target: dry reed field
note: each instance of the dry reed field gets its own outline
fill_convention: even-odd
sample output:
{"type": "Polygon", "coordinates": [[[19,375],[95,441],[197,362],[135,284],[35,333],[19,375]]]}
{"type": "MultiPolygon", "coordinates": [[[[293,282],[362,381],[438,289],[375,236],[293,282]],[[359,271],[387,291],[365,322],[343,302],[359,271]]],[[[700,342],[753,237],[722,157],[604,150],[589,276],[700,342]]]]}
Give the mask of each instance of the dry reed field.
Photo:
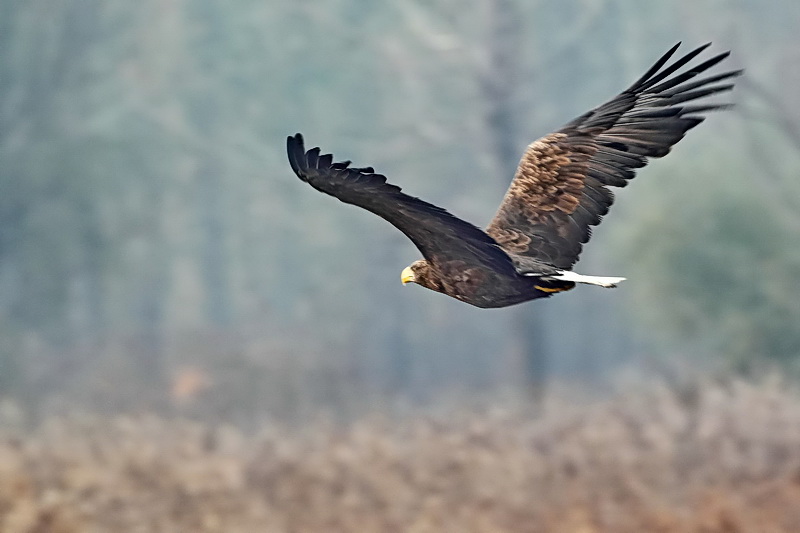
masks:
{"type": "Polygon", "coordinates": [[[0,433],[0,531],[5,533],[138,532],[349,532],[710,533],[772,533],[800,531],[800,396],[777,382],[755,384],[731,381],[678,391],[660,385],[583,407],[551,400],[536,418],[501,409],[395,421],[375,417],[341,427],[323,422],[300,428],[270,426],[256,434],[151,416],[105,418],[84,416],[53,418],[25,431],[6,420],[0,433]]]}

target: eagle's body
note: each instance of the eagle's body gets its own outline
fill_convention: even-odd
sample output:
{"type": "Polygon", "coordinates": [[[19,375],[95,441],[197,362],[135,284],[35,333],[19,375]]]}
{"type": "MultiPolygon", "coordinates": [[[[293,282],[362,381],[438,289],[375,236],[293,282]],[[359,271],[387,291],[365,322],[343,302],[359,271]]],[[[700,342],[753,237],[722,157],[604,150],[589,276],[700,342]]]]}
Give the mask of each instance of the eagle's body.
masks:
{"type": "Polygon", "coordinates": [[[404,193],[371,168],[351,168],[349,162],[334,163],[331,155],[321,155],[318,147],[306,152],[301,134],[287,138],[287,153],[294,172],[314,188],[372,212],[390,222],[412,240],[425,257],[403,270],[401,277],[404,283],[413,282],[481,308],[505,307],[571,289],[578,283],[612,287],[625,278],[585,276],[570,271],[591,234],[590,227],[599,224],[614,200],[609,186],[623,187],[651,157],[662,157],[692,128],[704,120],[702,114],[725,106],[717,105],[684,105],[688,102],[732,89],[732,84],[718,83],[741,73],[734,70],[695,81],[688,81],[725,59],[729,53],[719,54],[684,72],[676,73],[709,45],[696,49],[667,67],[663,67],[678,48],[677,44],[625,92],[528,146],[497,213],[485,231],[433,205],[404,193]]]}
{"type": "Polygon", "coordinates": [[[466,303],[482,308],[504,307],[547,296],[557,292],[571,289],[575,286],[574,282],[554,279],[546,280],[540,276],[522,275],[513,268],[507,268],[508,262],[495,269],[491,263],[486,264],[481,261],[439,260],[435,258],[431,260],[420,260],[408,266],[412,279],[407,279],[431,289],[446,294],[466,303]]]}

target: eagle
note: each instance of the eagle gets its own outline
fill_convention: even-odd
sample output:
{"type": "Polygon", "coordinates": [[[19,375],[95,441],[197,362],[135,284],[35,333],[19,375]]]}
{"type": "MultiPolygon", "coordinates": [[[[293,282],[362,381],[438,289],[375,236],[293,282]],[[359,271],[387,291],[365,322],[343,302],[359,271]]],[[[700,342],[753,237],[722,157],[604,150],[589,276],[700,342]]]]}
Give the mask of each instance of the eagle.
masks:
{"type": "Polygon", "coordinates": [[[615,199],[610,187],[623,187],[649,159],[663,157],[691,129],[703,122],[705,113],[730,106],[701,99],[731,90],[739,69],[695,79],[728,57],[730,52],[721,53],[690,67],[686,67],[712,43],[705,44],[668,64],[681,43],[675,44],[645,74],[623,92],[528,146],[496,214],[485,230],[457,217],[442,208],[405,193],[371,167],[352,167],[350,161],[335,162],[331,154],[321,154],[319,148],[305,149],[302,134],[287,137],[287,153],[292,170],[303,181],[319,191],[372,212],[392,224],[413,242],[423,257],[401,271],[402,284],[414,283],[481,308],[501,308],[571,290],[579,283],[611,288],[626,278],[582,275],[572,271],[585,243],[591,238],[591,227],[599,224],[615,199]]]}

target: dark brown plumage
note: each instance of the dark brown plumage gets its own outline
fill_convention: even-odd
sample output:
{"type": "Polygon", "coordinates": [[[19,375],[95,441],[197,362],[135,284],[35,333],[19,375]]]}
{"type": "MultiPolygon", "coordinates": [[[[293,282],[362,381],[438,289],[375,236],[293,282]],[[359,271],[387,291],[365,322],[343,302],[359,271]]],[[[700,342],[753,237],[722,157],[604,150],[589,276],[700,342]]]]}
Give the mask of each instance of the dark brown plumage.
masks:
{"type": "Polygon", "coordinates": [[[314,188],[377,214],[405,233],[425,257],[409,266],[402,273],[403,282],[413,282],[479,307],[504,307],[574,288],[576,282],[611,287],[623,279],[580,275],[570,271],[591,234],[591,226],[598,225],[614,201],[609,186],[623,187],[651,157],[662,157],[691,129],[704,120],[703,113],[725,107],[717,104],[685,104],[711,95],[731,90],[732,83],[720,83],[739,75],[742,71],[731,71],[689,82],[730,55],[726,53],[718,54],[692,68],[677,72],[709,46],[702,46],[665,67],[677,49],[675,45],[635,83],[612,100],[584,114],[557,131],[529,145],[497,213],[485,231],[429,203],[404,193],[371,168],[351,168],[350,162],[334,163],[331,155],[320,155],[319,147],[306,151],[300,133],[287,139],[288,158],[295,173],[314,188]]]}

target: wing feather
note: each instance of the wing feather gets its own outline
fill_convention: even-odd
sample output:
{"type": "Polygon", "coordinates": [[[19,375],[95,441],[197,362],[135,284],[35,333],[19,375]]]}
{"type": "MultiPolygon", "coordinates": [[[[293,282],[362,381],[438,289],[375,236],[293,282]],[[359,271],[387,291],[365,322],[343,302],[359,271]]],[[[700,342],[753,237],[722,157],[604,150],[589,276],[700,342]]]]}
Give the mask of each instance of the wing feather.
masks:
{"type": "Polygon", "coordinates": [[[704,120],[703,113],[730,107],[721,103],[681,105],[731,90],[733,83],[722,83],[741,74],[741,69],[694,79],[728,57],[730,52],[718,54],[686,70],[681,70],[708,48],[706,44],[669,63],[678,48],[679,42],[659,59],[642,77],[615,98],[568,123],[561,129],[532,143],[523,155],[513,181],[487,231],[502,246],[515,255],[516,264],[527,264],[516,256],[542,261],[561,269],[571,268],[591,235],[590,226],[598,225],[613,203],[614,197],[608,187],[624,187],[635,175],[635,170],[645,166],[650,158],[664,157],[686,133],[704,120]]]}
{"type": "Polygon", "coordinates": [[[300,179],[319,191],[335,197],[341,201],[366,209],[391,223],[407,236],[428,260],[469,259],[491,264],[498,269],[513,273],[513,265],[509,257],[497,244],[494,239],[478,227],[454,216],[442,208],[403,193],[400,188],[387,182],[386,177],[376,173],[372,167],[352,168],[349,161],[334,163],[331,154],[320,155],[320,148],[305,150],[303,136],[299,134],[287,137],[287,153],[291,168],[300,179]]]}

